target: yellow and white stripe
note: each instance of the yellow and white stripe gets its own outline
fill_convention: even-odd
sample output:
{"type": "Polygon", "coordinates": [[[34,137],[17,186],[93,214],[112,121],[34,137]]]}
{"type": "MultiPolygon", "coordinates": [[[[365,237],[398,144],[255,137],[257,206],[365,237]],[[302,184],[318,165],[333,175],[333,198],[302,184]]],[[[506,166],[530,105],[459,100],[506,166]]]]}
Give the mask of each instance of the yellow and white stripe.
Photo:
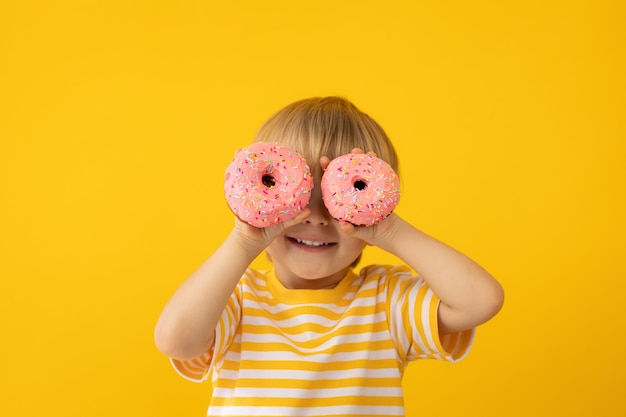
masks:
{"type": "Polygon", "coordinates": [[[181,376],[194,381],[204,381],[212,372],[214,388],[208,416],[404,416],[401,380],[404,369],[409,361],[419,359],[460,360],[467,354],[472,343],[474,330],[439,338],[437,327],[437,311],[439,300],[419,277],[415,277],[407,267],[379,266],[364,267],[358,276],[351,271],[333,290],[290,290],[283,287],[272,272],[246,271],[228,303],[217,328],[214,348],[199,358],[186,361],[171,360],[181,376]]]}

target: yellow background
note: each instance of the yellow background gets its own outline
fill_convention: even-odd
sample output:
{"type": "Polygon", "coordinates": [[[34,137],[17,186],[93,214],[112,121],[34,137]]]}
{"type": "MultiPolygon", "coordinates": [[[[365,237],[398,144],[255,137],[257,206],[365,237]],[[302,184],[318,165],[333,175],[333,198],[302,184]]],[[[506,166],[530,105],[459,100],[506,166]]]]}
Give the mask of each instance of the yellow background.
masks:
{"type": "MultiPolygon", "coordinates": [[[[410,366],[405,379],[409,416],[626,416],[626,333],[625,329],[626,261],[625,188],[626,170],[626,7],[623,1],[312,1],[4,1],[0,4],[0,416],[203,416],[209,401],[209,385],[191,383],[177,376],[153,344],[151,331],[163,305],[180,282],[217,247],[233,222],[221,192],[223,172],[235,149],[248,144],[261,122],[275,110],[297,99],[318,95],[344,95],[380,122],[394,140],[402,158],[403,197],[398,211],[415,225],[472,256],[500,279],[508,295],[502,314],[479,329],[476,347],[465,361],[455,365],[423,361],[410,366]]],[[[368,248],[365,261],[394,261],[391,257],[368,248]]]]}

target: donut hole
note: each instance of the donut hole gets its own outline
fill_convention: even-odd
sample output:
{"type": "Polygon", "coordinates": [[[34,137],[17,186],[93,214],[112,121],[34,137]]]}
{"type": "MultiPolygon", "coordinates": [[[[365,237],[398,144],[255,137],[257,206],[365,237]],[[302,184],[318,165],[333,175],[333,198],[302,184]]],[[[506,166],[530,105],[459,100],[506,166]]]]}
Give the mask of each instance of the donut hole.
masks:
{"type": "Polygon", "coordinates": [[[261,180],[263,185],[269,188],[271,188],[275,186],[276,184],[276,180],[273,175],[266,174],[262,176],[261,180]]]}
{"type": "Polygon", "coordinates": [[[361,179],[357,179],[353,181],[353,187],[358,191],[362,191],[366,189],[367,187],[367,182],[361,179]]]}

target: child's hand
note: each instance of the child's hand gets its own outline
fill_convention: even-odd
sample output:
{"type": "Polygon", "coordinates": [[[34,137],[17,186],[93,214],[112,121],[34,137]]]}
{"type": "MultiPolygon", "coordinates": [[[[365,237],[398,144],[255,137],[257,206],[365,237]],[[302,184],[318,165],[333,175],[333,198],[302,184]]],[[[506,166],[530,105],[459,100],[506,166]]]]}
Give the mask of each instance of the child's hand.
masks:
{"type": "Polygon", "coordinates": [[[377,224],[369,226],[356,226],[348,222],[343,221],[339,221],[339,227],[342,232],[350,234],[354,237],[364,240],[367,244],[384,248],[388,246],[388,243],[393,242],[393,238],[399,226],[398,217],[396,213],[391,213],[389,216],[377,224]]]}
{"type": "Polygon", "coordinates": [[[232,233],[245,248],[252,251],[260,252],[266,248],[270,243],[287,229],[302,222],[305,218],[309,216],[310,212],[310,208],[305,208],[299,215],[294,218],[273,226],[258,228],[251,225],[241,220],[235,216],[235,225],[232,233]]]}

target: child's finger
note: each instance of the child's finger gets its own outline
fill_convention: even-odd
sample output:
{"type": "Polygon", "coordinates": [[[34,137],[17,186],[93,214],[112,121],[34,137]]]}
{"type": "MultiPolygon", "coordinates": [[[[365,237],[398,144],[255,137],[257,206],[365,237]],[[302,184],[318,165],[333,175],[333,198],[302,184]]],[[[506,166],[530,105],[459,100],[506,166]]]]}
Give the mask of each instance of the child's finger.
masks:
{"type": "MultiPolygon", "coordinates": [[[[358,154],[363,154],[364,152],[362,149],[358,148],[353,148],[351,152],[351,153],[358,154]]],[[[377,157],[377,155],[375,152],[371,151],[370,151],[366,153],[368,154],[366,155],[374,156],[372,157],[377,157]]]]}
{"type": "Polygon", "coordinates": [[[326,170],[330,162],[330,158],[326,156],[322,156],[320,159],[320,164],[323,170],[326,170]]]}
{"type": "Polygon", "coordinates": [[[288,228],[300,223],[310,215],[311,211],[308,207],[304,209],[303,208],[302,212],[292,219],[286,221],[281,225],[285,228],[288,228]]]}
{"type": "Polygon", "coordinates": [[[340,221],[339,222],[339,227],[342,232],[347,233],[351,233],[354,231],[355,227],[354,225],[348,222],[342,220],[340,221]]]}

